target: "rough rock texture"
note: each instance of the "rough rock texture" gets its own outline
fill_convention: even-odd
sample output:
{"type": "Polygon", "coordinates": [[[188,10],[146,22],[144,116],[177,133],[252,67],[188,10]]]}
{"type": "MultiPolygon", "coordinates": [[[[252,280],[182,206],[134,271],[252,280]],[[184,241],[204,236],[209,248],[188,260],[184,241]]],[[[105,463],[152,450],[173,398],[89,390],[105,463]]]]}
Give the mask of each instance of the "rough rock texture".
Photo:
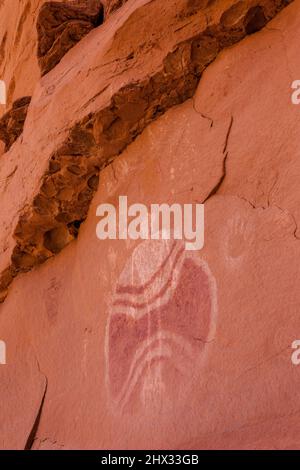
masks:
{"type": "Polygon", "coordinates": [[[5,114],[0,120],[0,140],[5,143],[4,152],[8,151],[11,146],[17,139],[23,131],[24,124],[31,99],[31,97],[24,97],[17,100],[13,103],[12,109],[5,114]]]}
{"type": "Polygon", "coordinates": [[[7,107],[0,105],[0,117],[12,107],[12,103],[23,96],[31,96],[36,84],[40,77],[40,70],[38,64],[36,49],[37,45],[36,20],[41,6],[44,2],[40,0],[9,0],[9,2],[0,2],[0,74],[1,80],[4,80],[7,86],[7,107]]]}
{"type": "Polygon", "coordinates": [[[38,44],[38,48],[37,52],[42,75],[48,73],[51,69],[57,65],[66,52],[70,49],[94,28],[100,25],[103,21],[103,6],[101,0],[74,0],[70,2],[59,2],[49,1],[43,4],[37,20],[38,44]]]}
{"type": "Polygon", "coordinates": [[[112,14],[112,13],[125,4],[128,0],[107,0],[106,4],[105,13],[105,18],[106,18],[112,14]]]}
{"type": "MultiPolygon", "coordinates": [[[[0,116],[10,109],[14,101],[24,96],[31,96],[36,85],[40,78],[41,73],[38,63],[37,51],[38,43],[38,38],[36,25],[38,16],[43,5],[48,0],[10,0],[0,1],[0,79],[5,81],[7,86],[7,107],[0,105],[0,116]]],[[[57,0],[56,3],[61,2],[67,3],[65,0],[57,0]]],[[[106,0],[102,0],[103,5],[106,5],[106,0]]]]}
{"type": "Polygon", "coordinates": [[[58,252],[76,236],[78,227],[86,217],[89,206],[98,184],[99,172],[142,132],[147,125],[170,108],[186,100],[193,95],[202,73],[222,49],[235,43],[245,36],[258,30],[285,5],[287,1],[249,0],[241,2],[217,0],[203,3],[186,12],[186,0],[171,1],[159,7],[163,13],[161,19],[157,19],[157,1],[137,0],[129,3],[125,12],[121,10],[109,21],[79,43],[79,48],[71,50],[68,59],[69,65],[66,73],[63,62],[51,72],[36,90],[33,96],[31,110],[28,114],[23,139],[21,160],[19,148],[15,148],[14,153],[6,157],[7,164],[0,168],[0,176],[4,186],[4,200],[11,200],[11,192],[20,186],[20,176],[23,180],[23,194],[19,197],[13,210],[16,215],[12,217],[5,212],[0,218],[5,228],[0,238],[6,249],[0,260],[0,298],[5,298],[8,286],[18,273],[25,272],[58,252]],[[66,100],[65,86],[73,88],[63,112],[61,104],[66,100]],[[149,41],[144,42],[144,32],[140,26],[141,21],[145,22],[149,41]],[[33,128],[39,142],[37,147],[31,136],[33,128]],[[34,155],[38,151],[40,163],[37,167],[34,155]],[[35,175],[24,180],[24,175],[28,172],[35,175]],[[159,42],[160,48],[152,47],[159,42]],[[11,178],[7,187],[8,174],[11,178]],[[32,155],[26,158],[27,151],[32,155]]]}
{"type": "Polygon", "coordinates": [[[0,441],[4,448],[60,449],[172,448],[299,449],[300,427],[298,418],[300,371],[291,362],[291,342],[300,335],[299,246],[299,108],[291,104],[291,82],[299,78],[300,0],[296,0],[266,24],[284,4],[280,2],[205,2],[196,7],[196,2],[129,0],[124,8],[116,11],[101,27],[91,32],[64,56],[60,63],[36,85],[23,134],[1,160],[1,269],[9,284],[11,277],[56,254],[44,264],[16,278],[0,311],[0,337],[7,342],[8,364],[1,367],[1,399],[8,405],[1,409],[0,441]],[[108,202],[117,206],[119,195],[127,195],[130,203],[188,203],[205,201],[205,248],[189,255],[179,243],[120,240],[99,241],[95,235],[97,205],[108,202]],[[79,231],[77,240],[65,246],[79,231]]]}

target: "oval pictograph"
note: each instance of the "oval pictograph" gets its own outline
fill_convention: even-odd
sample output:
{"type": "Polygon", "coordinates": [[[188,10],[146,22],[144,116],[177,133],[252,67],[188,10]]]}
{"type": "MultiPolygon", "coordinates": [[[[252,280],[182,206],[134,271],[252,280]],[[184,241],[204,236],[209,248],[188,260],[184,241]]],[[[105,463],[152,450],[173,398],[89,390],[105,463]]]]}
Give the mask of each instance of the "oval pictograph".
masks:
{"type": "Polygon", "coordinates": [[[106,379],[110,402],[115,411],[132,413],[149,410],[153,414],[156,410],[160,412],[187,400],[187,393],[199,375],[208,347],[215,334],[217,307],[215,280],[206,262],[200,259],[195,252],[186,251],[183,242],[167,240],[147,240],[137,246],[128,260],[117,282],[111,304],[106,332],[106,379]]]}

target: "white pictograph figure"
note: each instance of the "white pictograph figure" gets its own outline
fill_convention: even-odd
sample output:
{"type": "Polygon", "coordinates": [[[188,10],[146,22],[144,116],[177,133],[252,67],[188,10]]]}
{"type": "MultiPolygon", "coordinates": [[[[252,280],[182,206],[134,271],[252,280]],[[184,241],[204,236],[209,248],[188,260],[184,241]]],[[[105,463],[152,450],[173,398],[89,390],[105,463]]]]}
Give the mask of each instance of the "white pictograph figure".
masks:
{"type": "Polygon", "coordinates": [[[6,105],[6,86],[4,81],[0,80],[0,104],[5,105],[6,105]]]}
{"type": "Polygon", "coordinates": [[[110,403],[118,412],[161,411],[173,406],[179,401],[187,399],[187,393],[193,382],[205,357],[209,344],[215,333],[217,303],[215,281],[206,263],[200,259],[198,254],[185,250],[183,241],[161,240],[147,240],[138,245],[127,262],[118,280],[112,300],[106,333],[106,363],[107,371],[106,380],[110,403]]]}
{"type": "Polygon", "coordinates": [[[5,365],[6,363],[6,345],[4,341],[0,340],[0,365],[5,365]]]}

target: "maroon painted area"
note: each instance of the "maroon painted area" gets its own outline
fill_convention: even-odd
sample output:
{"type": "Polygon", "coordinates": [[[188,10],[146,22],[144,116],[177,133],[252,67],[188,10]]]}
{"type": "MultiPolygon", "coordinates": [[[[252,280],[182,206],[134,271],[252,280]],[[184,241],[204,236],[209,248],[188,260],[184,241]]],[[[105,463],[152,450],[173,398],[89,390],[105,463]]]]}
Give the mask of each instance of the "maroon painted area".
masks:
{"type": "MultiPolygon", "coordinates": [[[[109,327],[109,377],[111,394],[114,398],[120,393],[127,378],[134,355],[138,347],[143,341],[152,337],[159,331],[174,333],[187,340],[195,351],[193,357],[197,362],[197,356],[204,346],[204,342],[208,335],[211,316],[212,302],[208,277],[204,269],[197,264],[191,258],[186,258],[182,266],[178,284],[175,290],[171,292],[169,300],[166,304],[151,310],[138,319],[126,314],[126,305],[124,301],[124,314],[112,314],[109,327]]],[[[185,352],[180,346],[170,339],[160,340],[160,343],[164,341],[172,350],[172,360],[166,357],[154,358],[153,365],[159,360],[164,362],[163,373],[166,384],[170,374],[178,374],[179,381],[181,374],[176,368],[176,358],[180,356],[180,362],[184,358],[185,352]]],[[[146,349],[139,361],[143,361],[149,350],[146,349]]],[[[143,373],[136,386],[140,386],[143,380],[143,373]]],[[[158,342],[150,344],[150,349],[155,348],[158,342]]],[[[187,363],[187,372],[190,368],[192,373],[193,368],[187,363]]],[[[127,292],[133,292],[129,288],[127,292]]],[[[188,356],[184,360],[189,361],[188,356]]]]}
{"type": "MultiPolygon", "coordinates": [[[[144,308],[148,306],[150,302],[152,303],[162,298],[163,296],[171,286],[176,272],[178,262],[184,250],[178,251],[172,264],[171,274],[167,280],[163,282],[161,288],[156,295],[152,296],[151,299],[146,299],[142,302],[135,302],[131,300],[118,300],[114,302],[114,306],[132,307],[138,310],[144,308]]],[[[134,287],[128,286],[127,290],[122,285],[122,293],[125,294],[134,294],[132,293],[142,294],[150,284],[152,279],[152,282],[160,275],[164,267],[164,262],[161,269],[152,277],[150,281],[144,284],[144,286],[138,286],[134,291],[134,287]]]]}

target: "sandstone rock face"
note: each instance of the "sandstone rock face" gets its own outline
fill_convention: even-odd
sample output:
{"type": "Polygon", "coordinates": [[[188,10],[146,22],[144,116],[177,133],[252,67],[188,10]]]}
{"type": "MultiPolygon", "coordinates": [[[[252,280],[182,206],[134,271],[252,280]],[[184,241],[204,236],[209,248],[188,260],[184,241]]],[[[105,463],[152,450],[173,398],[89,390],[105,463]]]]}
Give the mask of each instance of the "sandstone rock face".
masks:
{"type": "Polygon", "coordinates": [[[106,3],[105,16],[106,18],[115,11],[122,6],[128,1],[126,0],[108,0],[106,3]]]}
{"type": "Polygon", "coordinates": [[[74,45],[94,28],[102,23],[103,19],[103,6],[100,0],[74,0],[71,2],[54,2],[52,1],[44,3],[40,11],[37,21],[38,43],[38,50],[37,52],[42,75],[48,73],[74,45]]]}
{"type": "MultiPolygon", "coordinates": [[[[10,109],[14,101],[24,96],[31,96],[36,84],[40,78],[41,72],[39,67],[37,50],[38,46],[37,20],[44,3],[49,3],[49,0],[11,0],[6,2],[0,2],[0,72],[1,80],[5,80],[7,87],[7,107],[0,106],[0,116],[10,109]]],[[[94,8],[92,3],[87,4],[86,0],[81,3],[81,9],[87,12],[87,16],[84,16],[85,20],[95,22],[95,17],[91,8],[94,8]]],[[[70,21],[70,10],[80,6],[80,2],[76,1],[75,3],[68,0],[67,5],[71,5],[68,16],[70,21]]],[[[63,3],[67,4],[64,0],[55,0],[54,4],[63,3]]],[[[106,0],[102,0],[101,4],[106,5],[106,0]]],[[[100,3],[98,0],[94,0],[96,5],[100,3]]],[[[62,46],[66,47],[65,43],[61,42],[62,46]]],[[[68,29],[70,29],[70,23],[68,29]]]]}
{"type": "Polygon", "coordinates": [[[36,49],[37,45],[37,41],[36,22],[39,11],[44,1],[38,0],[11,0],[0,3],[0,79],[5,81],[7,88],[7,107],[0,105],[0,116],[11,109],[13,102],[25,96],[31,96],[37,82],[40,78],[40,70],[38,64],[36,49]]]}
{"type": "Polygon", "coordinates": [[[242,1],[130,0],[99,27],[92,30],[61,58],[60,62],[35,85],[22,136],[1,156],[0,172],[1,212],[0,261],[3,304],[0,308],[0,338],[7,343],[8,361],[1,369],[1,398],[7,405],[1,412],[1,421],[9,424],[0,429],[3,448],[53,449],[202,448],[277,449],[299,448],[300,428],[297,418],[300,373],[291,361],[291,342],[299,337],[300,296],[297,281],[299,274],[299,208],[298,107],[291,104],[291,84],[299,70],[300,1],[242,1]],[[202,251],[187,253],[180,241],[144,240],[97,240],[96,233],[98,204],[109,203],[117,207],[120,194],[128,196],[128,204],[181,204],[205,202],[205,244],[202,251]]]}
{"type": "Polygon", "coordinates": [[[21,134],[23,130],[24,124],[31,99],[31,97],[24,97],[17,100],[13,103],[12,109],[5,114],[0,120],[0,138],[5,144],[5,152],[8,151],[11,146],[17,139],[21,134]]]}
{"type": "MultiPolygon", "coordinates": [[[[23,182],[24,192],[17,202],[18,216],[7,219],[6,212],[0,219],[7,229],[3,232],[2,241],[7,247],[5,254],[0,261],[0,297],[5,298],[9,284],[18,273],[27,271],[46,260],[60,250],[76,236],[77,228],[86,217],[90,202],[97,188],[99,172],[142,132],[145,127],[171,107],[183,102],[192,96],[202,73],[224,47],[234,44],[247,34],[257,31],[286,4],[285,0],[280,2],[249,0],[237,4],[233,1],[226,5],[217,1],[202,3],[198,8],[188,12],[188,23],[185,12],[186,0],[164,4],[160,23],[157,18],[157,5],[149,0],[140,0],[130,3],[125,11],[119,10],[119,14],[81,42],[77,53],[72,49],[69,59],[70,67],[66,76],[63,64],[52,71],[36,90],[25,126],[22,149],[22,160],[26,160],[26,170],[20,161],[3,198],[11,200],[11,193],[19,184],[19,178],[24,178],[24,173],[35,171],[34,188],[30,176],[23,182]],[[73,87],[73,96],[62,114],[61,104],[65,98],[65,80],[73,87]],[[138,24],[147,14],[145,26],[151,35],[151,42],[141,47],[144,33],[138,24]],[[25,155],[26,151],[39,153],[40,166],[35,166],[35,158],[29,158],[36,169],[31,168],[25,155]],[[29,148],[34,144],[30,136],[33,128],[39,139],[39,148],[29,148]],[[152,42],[160,42],[161,49],[153,49],[152,42]],[[50,145],[48,136],[54,136],[50,145]],[[169,27],[164,31],[165,21],[169,27]],[[83,96],[82,100],[78,101],[78,95],[83,96]],[[83,58],[78,63],[78,55],[83,58]]],[[[11,158],[6,158],[7,164],[0,169],[4,182],[13,170],[9,167],[19,161],[20,149],[16,147],[11,158]]]]}

